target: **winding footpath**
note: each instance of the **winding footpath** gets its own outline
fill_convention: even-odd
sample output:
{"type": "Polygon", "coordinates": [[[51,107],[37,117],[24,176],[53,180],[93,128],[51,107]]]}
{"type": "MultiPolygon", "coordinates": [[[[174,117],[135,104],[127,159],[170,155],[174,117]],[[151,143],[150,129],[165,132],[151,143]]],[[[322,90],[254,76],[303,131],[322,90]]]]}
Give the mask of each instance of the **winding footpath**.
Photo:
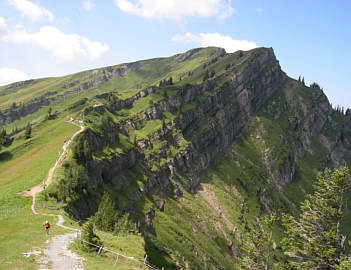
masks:
{"type": "MultiPolygon", "coordinates": [[[[46,266],[50,265],[50,269],[57,270],[83,270],[82,263],[83,259],[68,249],[69,246],[78,233],[78,230],[68,227],[63,225],[64,219],[61,215],[49,214],[45,214],[45,216],[56,216],[58,219],[56,225],[60,227],[74,232],[56,236],[52,238],[50,243],[48,247],[43,251],[45,257],[40,258],[41,269],[44,270],[46,266]]],[[[65,158],[67,152],[67,148],[77,135],[84,131],[84,127],[82,123],[83,122],[79,122],[80,130],[74,133],[68,141],[64,143],[62,152],[59,156],[54,165],[50,168],[47,179],[42,183],[44,184],[39,184],[28,190],[23,193],[24,196],[32,196],[32,201],[31,210],[36,215],[40,214],[35,210],[36,195],[44,190],[47,186],[51,184],[53,176],[55,169],[61,165],[65,158]]],[[[77,125],[72,118],[68,122],[72,124],[77,125]]]]}

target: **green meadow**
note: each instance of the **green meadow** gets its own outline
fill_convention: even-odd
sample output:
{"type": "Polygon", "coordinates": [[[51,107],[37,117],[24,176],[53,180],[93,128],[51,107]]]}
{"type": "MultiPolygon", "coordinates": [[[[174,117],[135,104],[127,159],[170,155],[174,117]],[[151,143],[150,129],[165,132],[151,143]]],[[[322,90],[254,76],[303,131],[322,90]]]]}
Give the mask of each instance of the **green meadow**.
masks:
{"type": "MultiPolygon", "coordinates": [[[[6,254],[1,257],[0,269],[37,269],[37,265],[33,257],[24,258],[22,253],[31,251],[34,247],[43,248],[47,239],[42,224],[47,218],[52,224],[56,224],[56,218],[33,214],[30,209],[32,198],[21,196],[22,192],[42,182],[47,176],[49,170],[55,162],[58,156],[59,151],[62,151],[63,142],[72,136],[75,131],[79,130],[79,127],[66,122],[67,115],[63,115],[54,120],[45,121],[33,127],[32,134],[32,138],[25,140],[20,133],[9,148],[4,148],[0,155],[0,241],[2,244],[0,248],[0,254],[6,254]]],[[[52,235],[63,233],[64,230],[54,225],[52,229],[52,235]]]]}

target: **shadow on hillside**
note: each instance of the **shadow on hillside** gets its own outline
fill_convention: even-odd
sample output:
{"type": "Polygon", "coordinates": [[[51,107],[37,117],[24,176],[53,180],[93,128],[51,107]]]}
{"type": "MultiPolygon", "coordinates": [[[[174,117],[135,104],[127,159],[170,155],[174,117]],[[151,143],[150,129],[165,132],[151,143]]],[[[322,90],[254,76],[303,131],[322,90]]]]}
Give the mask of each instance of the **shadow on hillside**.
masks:
{"type": "Polygon", "coordinates": [[[2,162],[7,161],[12,159],[13,155],[11,152],[7,151],[0,153],[0,162],[2,162]]]}
{"type": "Polygon", "coordinates": [[[145,249],[146,253],[148,256],[148,260],[151,264],[152,265],[157,267],[161,269],[164,267],[164,269],[178,269],[172,261],[170,257],[165,251],[158,248],[152,239],[146,237],[144,238],[145,242],[145,249]]]}

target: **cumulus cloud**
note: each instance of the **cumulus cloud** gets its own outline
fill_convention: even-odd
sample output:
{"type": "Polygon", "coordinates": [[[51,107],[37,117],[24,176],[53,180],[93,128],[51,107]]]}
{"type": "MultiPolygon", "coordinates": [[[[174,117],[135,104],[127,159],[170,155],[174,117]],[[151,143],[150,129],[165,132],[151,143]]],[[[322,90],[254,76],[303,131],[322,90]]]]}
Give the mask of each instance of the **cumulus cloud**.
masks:
{"type": "Polygon", "coordinates": [[[243,40],[235,40],[229,36],[225,36],[218,33],[201,33],[197,35],[188,32],[183,35],[176,35],[172,37],[172,41],[177,42],[190,42],[199,44],[203,47],[213,46],[220,47],[224,48],[229,54],[238,50],[249,50],[257,47],[256,43],[251,41],[243,40]]]}
{"type": "Polygon", "coordinates": [[[0,37],[6,34],[7,34],[8,28],[8,26],[5,19],[4,18],[0,16],[0,37]]]}
{"type": "Polygon", "coordinates": [[[47,9],[42,7],[39,5],[34,3],[27,0],[9,0],[9,3],[15,7],[15,8],[21,12],[22,16],[26,17],[33,21],[48,21],[53,22],[54,20],[54,16],[52,12],[47,9]]]}
{"type": "Polygon", "coordinates": [[[89,12],[90,11],[91,11],[94,5],[90,0],[87,0],[83,2],[83,6],[85,10],[89,12]]]}
{"type": "Polygon", "coordinates": [[[13,82],[21,81],[29,79],[28,75],[23,72],[16,69],[10,68],[0,68],[0,85],[4,85],[9,84],[13,82]]]}
{"type": "Polygon", "coordinates": [[[91,60],[96,60],[103,54],[109,50],[109,46],[96,41],[92,41],[87,38],[79,36],[78,34],[66,34],[54,27],[46,26],[40,28],[39,32],[30,33],[26,31],[22,25],[17,25],[16,30],[5,35],[1,39],[2,41],[15,43],[18,44],[34,44],[51,52],[58,60],[65,61],[69,61],[85,57],[91,60]]]}
{"type": "Polygon", "coordinates": [[[179,20],[183,17],[190,16],[201,16],[199,17],[217,16],[222,19],[229,17],[233,13],[235,12],[235,9],[231,7],[231,0],[157,0],[115,0],[117,7],[124,12],[146,18],[153,19],[168,19],[179,20]]]}

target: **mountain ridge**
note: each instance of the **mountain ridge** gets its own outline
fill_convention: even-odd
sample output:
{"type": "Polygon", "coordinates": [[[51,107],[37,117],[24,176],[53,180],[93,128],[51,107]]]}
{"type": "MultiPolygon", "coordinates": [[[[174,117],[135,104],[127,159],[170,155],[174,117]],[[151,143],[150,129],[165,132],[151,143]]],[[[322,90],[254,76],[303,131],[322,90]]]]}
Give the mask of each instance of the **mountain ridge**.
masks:
{"type": "MultiPolygon", "coordinates": [[[[71,116],[84,121],[85,131],[78,135],[65,163],[58,173],[56,182],[46,190],[50,196],[62,204],[67,213],[82,220],[92,217],[98,220],[103,195],[107,193],[112,199],[118,219],[111,221],[117,229],[119,220],[127,220],[124,226],[138,228],[145,240],[145,249],[152,264],[169,269],[189,268],[194,269],[232,269],[240,253],[245,237],[258,217],[271,212],[296,214],[298,204],[311,190],[315,173],[325,167],[338,167],[351,162],[351,114],[333,109],[320,87],[307,87],[301,82],[288,77],[282,70],[272,48],[258,48],[250,51],[227,54],[219,47],[193,50],[167,58],[154,58],[139,66],[134,63],[121,69],[121,65],[101,69],[98,73],[68,75],[69,79],[49,79],[44,88],[35,90],[37,94],[55,97],[55,101],[38,101],[39,108],[9,122],[3,115],[11,115],[11,108],[2,109],[2,121],[8,129],[19,123],[25,124],[34,117],[38,121],[57,121],[43,118],[50,104],[58,118],[71,116]]],[[[351,214],[348,209],[343,226],[345,233],[350,235],[351,214]]],[[[280,257],[278,236],[275,257],[280,257]]],[[[8,102],[0,97],[0,106],[8,102]]],[[[12,114],[22,107],[15,105],[12,114]]],[[[31,96],[25,103],[38,97],[31,96]]],[[[30,92],[31,87],[20,90],[30,92]]]]}

